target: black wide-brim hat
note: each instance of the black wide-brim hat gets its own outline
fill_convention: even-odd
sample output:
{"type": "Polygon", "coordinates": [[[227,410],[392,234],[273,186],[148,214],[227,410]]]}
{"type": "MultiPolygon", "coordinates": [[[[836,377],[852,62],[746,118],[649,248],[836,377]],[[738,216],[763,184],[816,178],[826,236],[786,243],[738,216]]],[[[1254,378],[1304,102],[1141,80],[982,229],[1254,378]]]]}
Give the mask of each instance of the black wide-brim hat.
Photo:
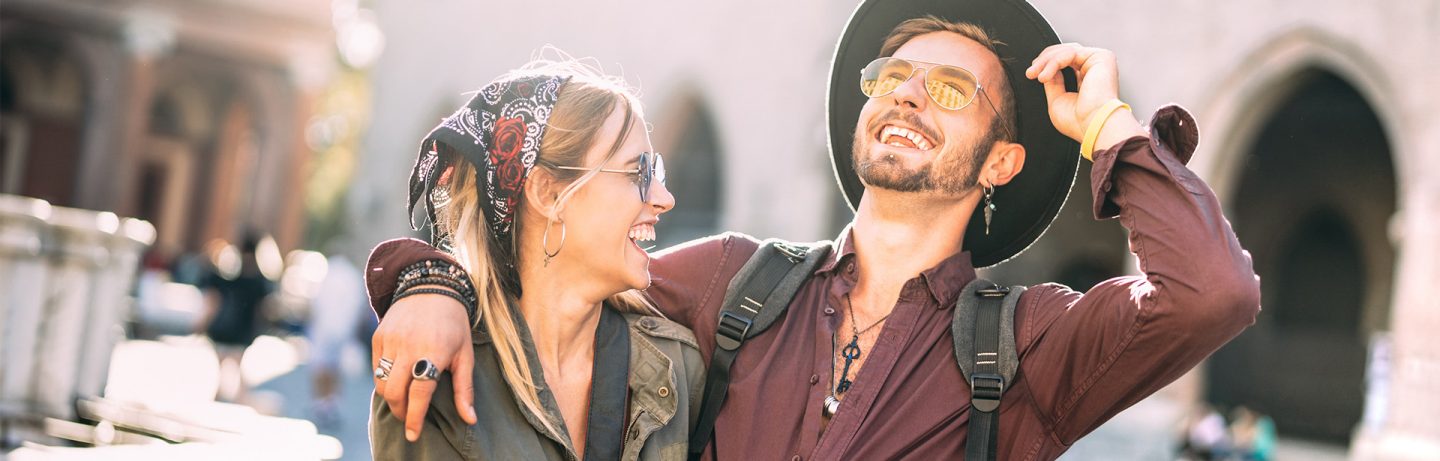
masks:
{"type": "MultiPolygon", "coordinates": [[[[1043,234],[1064,204],[1075,177],[1079,157],[1077,143],[1056,130],[1050,120],[1043,85],[1024,76],[1025,70],[1044,48],[1060,43],[1057,35],[1041,14],[1024,0],[865,0],[856,8],[837,45],[830,76],[827,120],[832,163],[843,193],[852,209],[857,208],[865,188],[853,168],[852,153],[854,132],[862,107],[869,98],[860,92],[859,78],[863,67],[878,57],[884,39],[901,21],[933,15],[945,20],[972,23],[986,30],[995,39],[1005,44],[996,47],[1016,100],[1018,140],[1027,150],[1023,171],[1007,184],[996,188],[992,201],[996,206],[987,236],[983,216],[978,206],[972,217],[962,244],[976,268],[1002,263],[1023,251],[1043,234]]],[[[1067,88],[1074,90],[1073,74],[1066,73],[1067,88]]]]}

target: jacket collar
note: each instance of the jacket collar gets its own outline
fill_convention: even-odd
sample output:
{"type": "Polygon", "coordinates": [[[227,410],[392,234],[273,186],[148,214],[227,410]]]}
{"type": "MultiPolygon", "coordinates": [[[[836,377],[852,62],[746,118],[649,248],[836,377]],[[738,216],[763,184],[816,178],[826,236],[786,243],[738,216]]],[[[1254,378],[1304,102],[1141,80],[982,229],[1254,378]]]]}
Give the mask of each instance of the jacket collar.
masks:
{"type": "Polygon", "coordinates": [[[627,321],[630,325],[631,343],[629,387],[631,391],[630,400],[630,416],[632,421],[644,414],[654,416],[656,427],[665,425],[676,414],[678,406],[674,378],[674,366],[670,358],[663,353],[655,342],[655,338],[677,338],[683,336],[683,332],[671,331],[677,327],[650,317],[633,314],[626,314],[627,321]]]}
{"type": "MultiPolygon", "coordinates": [[[[630,336],[628,387],[630,391],[626,427],[636,426],[639,430],[638,437],[631,438],[627,433],[625,443],[644,443],[645,438],[659,428],[669,423],[678,410],[673,364],[655,342],[656,338],[689,342],[688,333],[672,323],[659,321],[652,317],[635,314],[623,314],[630,336]],[[644,424],[639,424],[642,417],[647,420],[644,424]]],[[[531,333],[512,299],[510,313],[520,335],[525,355],[531,370],[531,381],[536,386],[543,410],[557,431],[566,431],[564,421],[553,394],[546,384],[531,333]]],[[[541,419],[526,408],[517,389],[510,388],[516,407],[534,429],[562,446],[573,459],[578,458],[567,434],[547,431],[541,419]]],[[[472,330],[474,344],[486,344],[492,341],[483,323],[472,330]]],[[[607,304],[606,309],[613,308],[607,304]]]]}

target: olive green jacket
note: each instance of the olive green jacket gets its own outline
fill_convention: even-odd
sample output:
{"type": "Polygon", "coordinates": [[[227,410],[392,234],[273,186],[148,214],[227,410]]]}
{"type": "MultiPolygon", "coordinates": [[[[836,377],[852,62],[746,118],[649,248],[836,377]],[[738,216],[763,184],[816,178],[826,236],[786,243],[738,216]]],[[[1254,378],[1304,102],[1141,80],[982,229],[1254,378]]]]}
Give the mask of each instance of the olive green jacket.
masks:
{"type": "MultiPolygon", "coordinates": [[[[382,396],[373,395],[370,428],[372,454],[375,460],[417,460],[432,459],[577,460],[576,452],[564,430],[564,422],[552,393],[544,386],[538,391],[546,416],[561,434],[546,431],[539,417],[526,410],[516,394],[504,380],[494,346],[483,326],[472,330],[475,364],[473,375],[475,409],[480,423],[471,427],[460,418],[454,403],[450,374],[443,373],[434,392],[419,440],[413,443],[405,441],[403,421],[393,416],[382,396]]],[[[702,359],[691,331],[661,317],[622,314],[629,329],[630,356],[628,384],[629,401],[621,459],[626,461],[685,460],[689,435],[698,418],[704,378],[702,359]]],[[[532,381],[544,385],[543,373],[528,331],[517,313],[516,318],[532,373],[532,381]]]]}

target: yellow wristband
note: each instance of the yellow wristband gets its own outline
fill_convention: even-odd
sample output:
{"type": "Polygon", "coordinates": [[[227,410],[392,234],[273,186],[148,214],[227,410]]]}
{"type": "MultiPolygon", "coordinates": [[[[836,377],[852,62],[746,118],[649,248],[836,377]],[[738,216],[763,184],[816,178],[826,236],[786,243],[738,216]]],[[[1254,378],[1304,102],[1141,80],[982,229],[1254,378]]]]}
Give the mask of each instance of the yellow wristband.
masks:
{"type": "Polygon", "coordinates": [[[1095,143],[1104,125],[1110,116],[1117,110],[1121,108],[1130,109],[1130,106],[1117,99],[1112,99],[1103,105],[1094,114],[1090,123],[1085,132],[1081,146],[1080,154],[1087,160],[1093,161],[1092,156],[1095,143]]]}

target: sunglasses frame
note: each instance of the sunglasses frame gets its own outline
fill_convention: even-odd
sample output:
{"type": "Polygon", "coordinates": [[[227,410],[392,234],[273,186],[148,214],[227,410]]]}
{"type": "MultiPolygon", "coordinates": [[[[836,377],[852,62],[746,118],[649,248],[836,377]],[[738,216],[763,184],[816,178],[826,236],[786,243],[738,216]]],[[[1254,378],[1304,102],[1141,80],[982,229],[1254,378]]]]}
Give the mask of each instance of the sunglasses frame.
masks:
{"type": "MultiPolygon", "coordinates": [[[[951,108],[941,103],[929,89],[928,82],[931,71],[938,68],[948,68],[962,72],[970,76],[975,83],[977,94],[986,101],[997,119],[1003,118],[994,104],[989,98],[984,85],[980,83],[978,76],[969,70],[959,66],[943,64],[892,57],[880,57],[868,63],[860,70],[861,76],[861,92],[871,99],[888,96],[905,83],[914,78],[917,71],[924,70],[923,79],[925,93],[930,100],[940,107],[949,110],[959,111],[971,105],[978,98],[972,97],[959,107],[951,108]],[[911,68],[909,75],[901,83],[894,88],[881,94],[871,95],[864,90],[864,74],[869,67],[883,61],[899,61],[908,64],[911,68]],[[918,64],[928,65],[928,67],[922,67],[918,64]]],[[[1006,133],[1008,139],[1015,139],[1005,123],[999,124],[1006,133]]]]}
{"type": "MultiPolygon", "coordinates": [[[[663,155],[658,152],[642,152],[639,158],[640,165],[635,169],[611,169],[601,168],[596,171],[600,172],[626,174],[640,174],[640,182],[636,185],[639,189],[641,201],[645,203],[649,202],[649,191],[658,171],[663,171],[663,155]],[[654,160],[650,160],[653,156],[654,160]]],[[[591,171],[591,168],[555,165],[540,159],[540,162],[548,167],[561,170],[584,171],[591,171]]],[[[665,185],[665,179],[662,173],[659,184],[665,185]]]]}

